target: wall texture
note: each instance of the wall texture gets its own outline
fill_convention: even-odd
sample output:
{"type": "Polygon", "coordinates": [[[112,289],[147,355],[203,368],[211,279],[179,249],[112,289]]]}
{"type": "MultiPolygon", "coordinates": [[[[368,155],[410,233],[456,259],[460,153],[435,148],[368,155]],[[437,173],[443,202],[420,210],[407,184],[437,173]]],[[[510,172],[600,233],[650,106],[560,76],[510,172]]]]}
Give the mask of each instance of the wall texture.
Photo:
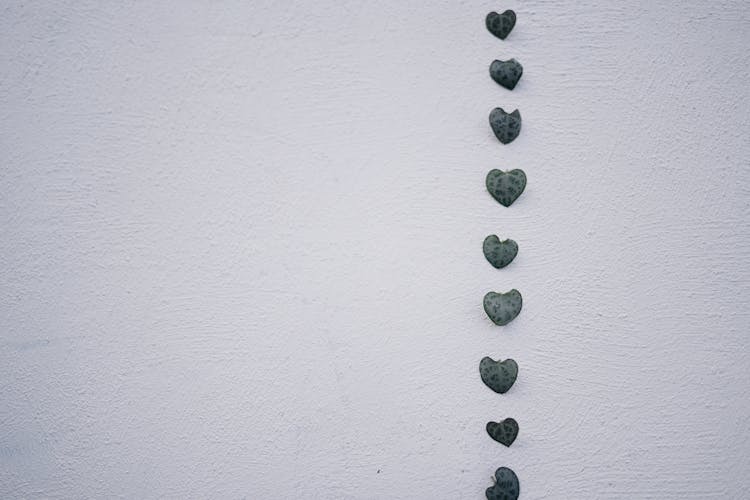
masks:
{"type": "Polygon", "coordinates": [[[523,499],[750,499],[750,279],[749,12],[746,2],[479,1],[299,2],[88,2],[51,0],[43,2],[1,2],[0,14],[0,498],[43,498],[480,499],[496,466],[510,466],[519,474],[523,499]],[[483,189],[486,171],[521,167],[529,177],[527,191],[510,209],[499,206],[483,189]],[[501,397],[480,382],[477,363],[485,355],[516,358],[521,368],[517,386],[501,397]],[[485,291],[522,291],[525,310],[505,328],[492,326],[481,309],[485,291]],[[492,136],[486,117],[492,107],[520,108],[525,123],[519,139],[504,148],[492,136]],[[492,233],[517,240],[521,251],[512,266],[498,272],[482,258],[482,239],[492,233]],[[521,60],[526,72],[514,92],[500,88],[486,74],[493,58],[521,60]],[[519,15],[517,27],[505,43],[490,36],[482,26],[485,13],[512,7],[519,15]],[[510,450],[488,439],[483,425],[509,415],[520,421],[520,436],[510,450]]]}

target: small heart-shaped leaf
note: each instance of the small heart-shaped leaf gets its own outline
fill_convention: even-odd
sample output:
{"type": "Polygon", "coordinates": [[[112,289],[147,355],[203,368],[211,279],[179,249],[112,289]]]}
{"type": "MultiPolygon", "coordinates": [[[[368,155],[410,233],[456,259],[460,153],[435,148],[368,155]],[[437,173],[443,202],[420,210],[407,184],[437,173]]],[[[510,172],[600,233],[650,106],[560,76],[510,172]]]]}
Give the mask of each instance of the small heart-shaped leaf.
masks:
{"type": "Polygon", "coordinates": [[[517,500],[520,494],[520,487],[518,479],[516,475],[511,469],[504,467],[499,467],[495,473],[495,484],[491,487],[486,489],[486,496],[487,500],[517,500]]]}
{"type": "Polygon", "coordinates": [[[497,325],[505,325],[509,323],[518,316],[522,308],[522,296],[515,288],[506,293],[488,292],[484,297],[483,303],[484,309],[489,318],[497,325]]]}
{"type": "Polygon", "coordinates": [[[495,361],[488,357],[484,357],[480,362],[479,367],[480,375],[483,382],[491,389],[497,393],[504,394],[512,387],[515,382],[518,375],[518,364],[512,359],[507,359],[503,361],[495,361]]]}
{"type": "Polygon", "coordinates": [[[491,63],[490,70],[490,75],[492,79],[502,86],[510,90],[513,90],[523,74],[523,68],[521,64],[513,58],[507,61],[496,60],[491,63]]]}
{"type": "Polygon", "coordinates": [[[518,245],[513,239],[507,239],[501,242],[496,235],[491,235],[486,237],[483,243],[483,251],[484,255],[490,264],[499,269],[505,267],[513,261],[518,252],[518,245]]]}
{"type": "Polygon", "coordinates": [[[499,422],[487,422],[486,427],[487,433],[495,440],[509,448],[515,440],[518,434],[519,428],[518,424],[514,418],[507,418],[499,422]]]}
{"type": "Polygon", "coordinates": [[[503,40],[509,35],[516,23],[516,13],[512,10],[507,10],[501,14],[493,11],[486,16],[486,27],[492,34],[503,40]]]}
{"type": "Polygon", "coordinates": [[[498,107],[493,110],[489,116],[489,122],[494,133],[501,143],[507,144],[513,141],[520,133],[522,120],[520,113],[516,108],[511,114],[506,113],[503,109],[498,107]]]}
{"type": "Polygon", "coordinates": [[[503,206],[508,207],[522,194],[526,186],[527,179],[525,173],[520,169],[514,169],[508,172],[504,172],[497,169],[493,169],[486,175],[486,187],[490,194],[503,206]]]}

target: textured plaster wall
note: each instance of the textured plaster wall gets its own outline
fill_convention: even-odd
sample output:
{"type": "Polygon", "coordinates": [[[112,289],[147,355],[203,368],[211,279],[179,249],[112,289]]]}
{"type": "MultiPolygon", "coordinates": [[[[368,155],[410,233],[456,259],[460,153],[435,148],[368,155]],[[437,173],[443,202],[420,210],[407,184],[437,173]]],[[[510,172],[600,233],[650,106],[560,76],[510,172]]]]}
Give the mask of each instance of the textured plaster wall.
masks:
{"type": "Polygon", "coordinates": [[[740,0],[709,2],[562,1],[316,2],[87,2],[51,0],[40,2],[1,2],[0,23],[0,498],[233,498],[480,499],[498,465],[513,467],[521,481],[522,499],[750,499],[750,193],[748,5],[740,0]],[[524,168],[530,180],[525,194],[507,210],[484,191],[484,175],[492,168],[524,168]],[[517,385],[502,397],[481,385],[477,365],[482,356],[515,357],[521,367],[517,385]],[[516,288],[525,296],[519,319],[503,328],[492,325],[481,310],[483,293],[516,288]],[[521,137],[503,148],[486,124],[489,110],[497,105],[523,112],[521,137]],[[500,272],[481,256],[482,239],[491,232],[520,244],[517,261],[500,272]],[[526,72],[514,92],[500,88],[486,74],[491,60],[520,59],[526,72]],[[519,15],[517,27],[505,43],[490,36],[482,26],[485,13],[512,7],[519,15]],[[518,419],[521,435],[510,450],[488,439],[483,425],[509,416],[518,419]]]}

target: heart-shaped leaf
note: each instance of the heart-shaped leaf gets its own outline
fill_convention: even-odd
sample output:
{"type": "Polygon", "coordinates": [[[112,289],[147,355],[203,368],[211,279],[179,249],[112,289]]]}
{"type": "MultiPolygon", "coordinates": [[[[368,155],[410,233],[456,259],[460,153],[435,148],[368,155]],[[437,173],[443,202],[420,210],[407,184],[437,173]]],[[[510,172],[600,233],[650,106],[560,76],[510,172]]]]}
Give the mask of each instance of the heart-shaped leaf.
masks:
{"type": "Polygon", "coordinates": [[[517,500],[520,493],[520,487],[518,479],[516,475],[511,469],[504,467],[499,467],[495,473],[495,484],[491,487],[486,489],[486,496],[487,500],[517,500]]]}
{"type": "Polygon", "coordinates": [[[509,448],[515,440],[518,434],[519,428],[518,424],[514,418],[507,418],[499,422],[487,422],[486,427],[487,433],[495,440],[509,448]]]}
{"type": "Polygon", "coordinates": [[[491,63],[490,70],[490,75],[492,79],[502,86],[510,90],[513,90],[523,74],[523,68],[521,64],[513,58],[507,61],[496,60],[491,63]]]}
{"type": "Polygon", "coordinates": [[[520,133],[522,120],[520,113],[516,108],[511,114],[506,113],[503,109],[498,107],[493,110],[489,116],[489,122],[494,133],[501,143],[507,144],[513,141],[520,133]]]}
{"type": "Polygon", "coordinates": [[[507,10],[501,14],[493,11],[486,16],[486,27],[492,34],[503,40],[509,35],[516,23],[516,13],[512,10],[507,10]]]}
{"type": "Polygon", "coordinates": [[[505,293],[488,292],[484,297],[483,303],[484,309],[489,318],[496,324],[501,326],[509,323],[518,316],[522,308],[522,296],[515,288],[505,293]]]}
{"type": "Polygon", "coordinates": [[[500,269],[506,266],[512,262],[518,253],[518,245],[513,239],[507,239],[501,242],[497,235],[491,235],[486,237],[483,243],[483,251],[484,255],[490,264],[496,268],[500,269]]]}
{"type": "Polygon", "coordinates": [[[504,394],[513,386],[518,375],[518,364],[512,359],[507,359],[503,361],[495,361],[488,357],[484,357],[480,362],[479,367],[480,375],[483,382],[491,389],[497,393],[504,394]]]}
{"type": "Polygon", "coordinates": [[[526,186],[527,179],[525,173],[520,169],[514,169],[508,172],[504,172],[497,169],[493,169],[486,175],[486,187],[490,194],[503,206],[508,207],[522,194],[526,186]]]}

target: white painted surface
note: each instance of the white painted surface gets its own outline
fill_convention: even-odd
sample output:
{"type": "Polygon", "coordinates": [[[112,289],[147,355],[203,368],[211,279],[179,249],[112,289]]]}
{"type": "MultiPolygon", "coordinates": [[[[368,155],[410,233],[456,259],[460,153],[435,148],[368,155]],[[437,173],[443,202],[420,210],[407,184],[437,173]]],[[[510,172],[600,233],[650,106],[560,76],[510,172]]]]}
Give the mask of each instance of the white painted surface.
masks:
{"type": "Polygon", "coordinates": [[[740,0],[712,2],[527,1],[500,5],[493,2],[324,2],[3,2],[0,15],[0,498],[237,498],[480,499],[499,465],[513,467],[521,479],[522,499],[750,499],[750,311],[750,194],[748,6],[740,0]],[[484,176],[490,168],[524,168],[529,178],[528,190],[510,210],[499,206],[483,189],[484,176]],[[485,291],[517,287],[524,295],[524,311],[510,326],[493,327],[480,308],[485,291]],[[502,397],[481,384],[476,364],[485,355],[516,358],[520,365],[519,383],[502,397]],[[486,115],[494,105],[522,111],[524,126],[520,138],[505,148],[492,137],[486,115]],[[493,232],[519,241],[520,255],[509,268],[496,272],[481,256],[482,238],[493,232]],[[520,59],[526,74],[511,94],[486,75],[492,58],[520,59]],[[510,7],[518,11],[519,24],[505,43],[491,37],[482,26],[486,12],[510,7]],[[521,434],[509,450],[485,436],[485,421],[510,416],[520,421],[521,434]]]}

